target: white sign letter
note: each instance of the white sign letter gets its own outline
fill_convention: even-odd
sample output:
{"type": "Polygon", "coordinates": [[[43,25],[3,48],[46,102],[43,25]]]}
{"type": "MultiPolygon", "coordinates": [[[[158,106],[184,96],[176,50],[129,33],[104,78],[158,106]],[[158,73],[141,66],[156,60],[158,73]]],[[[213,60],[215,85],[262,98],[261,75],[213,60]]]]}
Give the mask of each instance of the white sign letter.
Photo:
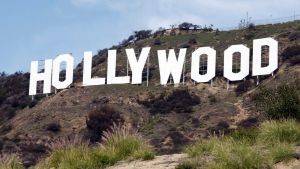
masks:
{"type": "Polygon", "coordinates": [[[74,59],[71,54],[65,54],[57,56],[53,61],[53,65],[52,80],[52,85],[57,89],[64,89],[71,85],[73,81],[73,73],[74,59]],[[64,81],[60,81],[60,72],[64,70],[62,70],[60,69],[62,61],[63,62],[65,62],[66,66],[65,75],[65,79],[64,81]]]}
{"type": "Polygon", "coordinates": [[[143,48],[139,57],[139,59],[137,59],[135,54],[134,49],[126,49],[126,52],[130,66],[130,67],[132,71],[132,84],[141,84],[142,82],[142,75],[143,69],[145,65],[147,58],[149,57],[150,47],[146,47],[144,48],[143,48]]]}
{"type": "Polygon", "coordinates": [[[249,58],[250,53],[250,49],[243,45],[234,45],[225,50],[224,55],[224,77],[231,81],[236,81],[241,80],[246,77],[249,73],[249,62],[250,56],[249,58]],[[239,52],[241,55],[240,72],[236,73],[235,74],[232,70],[233,64],[233,55],[235,52],[239,52]]]}
{"type": "Polygon", "coordinates": [[[38,61],[32,61],[31,64],[30,81],[29,91],[29,95],[36,95],[37,83],[38,81],[42,81],[44,82],[43,87],[43,92],[44,94],[51,93],[51,82],[52,64],[52,59],[48,59],[50,60],[45,60],[45,64],[44,73],[39,73],[38,70],[38,61]]]}
{"type": "Polygon", "coordinates": [[[92,52],[84,52],[84,57],[83,74],[83,81],[82,85],[84,86],[101,85],[105,84],[105,78],[92,78],[92,61],[93,55],[92,57],[92,52]]]}
{"type": "Polygon", "coordinates": [[[207,82],[211,80],[215,75],[216,67],[216,51],[213,49],[209,47],[202,47],[200,48],[199,48],[195,51],[192,53],[192,57],[191,74],[191,78],[197,82],[207,82]],[[201,56],[203,57],[204,54],[208,55],[207,56],[207,63],[204,64],[207,64],[207,73],[204,75],[199,74],[199,68],[200,70],[199,64],[201,56]]]}
{"type": "Polygon", "coordinates": [[[253,76],[264,75],[270,74],[278,68],[278,42],[275,40],[271,38],[266,38],[262,39],[258,39],[253,41],[253,65],[252,72],[253,76]],[[269,48],[269,65],[265,67],[261,67],[262,55],[262,46],[268,46],[269,48]]]}
{"type": "Polygon", "coordinates": [[[117,77],[116,76],[116,55],[117,51],[115,50],[108,50],[108,60],[107,77],[107,84],[125,84],[130,82],[130,78],[129,76],[117,77]]]}
{"type": "Polygon", "coordinates": [[[160,71],[160,80],[162,85],[166,85],[170,75],[171,74],[172,75],[174,82],[174,84],[176,84],[180,83],[180,79],[182,74],[183,66],[185,60],[186,52],[187,49],[185,48],[181,48],[183,49],[180,49],[178,58],[177,60],[176,55],[174,49],[170,49],[169,52],[168,58],[167,59],[166,50],[158,50],[159,67],[160,71]]]}

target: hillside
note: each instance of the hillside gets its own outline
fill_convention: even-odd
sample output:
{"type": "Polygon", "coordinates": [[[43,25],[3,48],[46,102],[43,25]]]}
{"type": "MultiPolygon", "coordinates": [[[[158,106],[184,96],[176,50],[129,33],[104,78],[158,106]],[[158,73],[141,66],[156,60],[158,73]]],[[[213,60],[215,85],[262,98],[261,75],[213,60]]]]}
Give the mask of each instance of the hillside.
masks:
{"type": "MultiPolygon", "coordinates": [[[[240,30],[222,31],[203,31],[181,30],[172,35],[164,34],[156,34],[148,38],[112,47],[119,50],[117,63],[118,75],[126,75],[126,61],[125,48],[133,48],[137,51],[146,46],[151,46],[150,63],[150,82],[148,88],[145,82],[141,85],[116,85],[85,87],[79,87],[82,75],[82,63],[77,66],[75,76],[76,81],[73,87],[45,97],[41,97],[33,102],[23,92],[27,92],[28,74],[22,74],[24,81],[18,81],[22,86],[10,89],[16,93],[6,92],[1,102],[0,116],[6,117],[9,110],[13,111],[13,115],[8,118],[1,118],[0,133],[0,149],[3,154],[11,152],[21,154],[23,162],[30,164],[36,163],[39,158],[44,158],[48,151],[48,143],[55,139],[78,134],[89,140],[93,143],[99,141],[102,131],[107,129],[114,123],[120,123],[135,129],[154,146],[159,155],[180,153],[184,147],[200,137],[207,137],[211,134],[226,134],[239,127],[250,127],[257,126],[260,122],[260,110],[252,99],[254,94],[259,92],[261,86],[272,88],[293,82],[300,77],[300,22],[296,21],[281,24],[257,26],[240,30]],[[260,86],[256,86],[256,79],[250,76],[241,82],[231,82],[228,91],[226,85],[226,79],[222,78],[223,51],[231,45],[243,43],[252,48],[252,39],[272,37],[279,41],[280,66],[273,76],[260,77],[260,86]],[[160,49],[171,49],[188,48],[186,71],[186,81],[184,85],[174,86],[175,85],[159,86],[159,80],[158,63],[156,51],[160,49]],[[189,78],[191,53],[197,48],[203,46],[213,46],[217,51],[217,76],[212,83],[194,84],[189,78]],[[19,88],[21,90],[15,92],[15,88],[19,88]],[[17,100],[18,104],[14,102],[8,100],[17,100]]],[[[106,74],[106,61],[107,49],[101,50],[94,58],[93,75],[101,77],[106,74]]],[[[8,79],[14,76],[5,75],[2,79],[8,79]]],[[[10,86],[8,82],[4,85],[10,86]]]]}

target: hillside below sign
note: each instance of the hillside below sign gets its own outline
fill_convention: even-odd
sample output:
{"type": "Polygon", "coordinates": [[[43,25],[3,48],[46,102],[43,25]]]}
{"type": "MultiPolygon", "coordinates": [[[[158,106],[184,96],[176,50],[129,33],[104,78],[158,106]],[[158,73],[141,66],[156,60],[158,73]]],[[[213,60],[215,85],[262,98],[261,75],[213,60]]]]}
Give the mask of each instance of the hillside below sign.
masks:
{"type": "MultiPolygon", "coordinates": [[[[135,49],[125,49],[129,65],[132,71],[132,76],[116,76],[116,68],[117,50],[108,50],[107,69],[107,77],[92,77],[92,52],[84,52],[83,67],[83,80],[82,85],[86,86],[112,84],[141,84],[143,71],[150,53],[151,47],[143,47],[138,58],[134,50],[135,49]]],[[[31,61],[31,67],[30,78],[29,95],[37,95],[37,85],[38,81],[43,81],[43,94],[51,93],[51,88],[52,86],[58,89],[65,89],[73,83],[74,57],[70,54],[62,54],[53,59],[46,60],[43,68],[44,72],[39,72],[38,61],[31,61]],[[61,64],[65,63],[66,67],[65,71],[66,75],[63,81],[60,80],[61,64]]],[[[275,71],[278,67],[278,42],[272,38],[264,38],[262,39],[253,40],[252,76],[268,75],[275,71]],[[268,46],[269,50],[268,65],[263,67],[262,64],[262,46],[268,46]]],[[[234,45],[227,48],[224,52],[224,77],[231,81],[236,81],[243,80],[250,72],[250,49],[244,45],[234,45]],[[233,72],[233,53],[240,53],[240,72],[233,72]]],[[[216,50],[210,47],[200,47],[191,54],[191,79],[199,83],[208,82],[214,78],[216,74],[216,50]],[[206,74],[199,74],[200,64],[200,58],[205,55],[207,56],[207,69],[206,74]]],[[[171,75],[173,78],[174,84],[179,84],[182,75],[186,57],[187,48],[181,48],[177,57],[174,49],[170,49],[167,54],[167,50],[158,50],[157,55],[158,59],[161,85],[166,85],[171,75]]]]}

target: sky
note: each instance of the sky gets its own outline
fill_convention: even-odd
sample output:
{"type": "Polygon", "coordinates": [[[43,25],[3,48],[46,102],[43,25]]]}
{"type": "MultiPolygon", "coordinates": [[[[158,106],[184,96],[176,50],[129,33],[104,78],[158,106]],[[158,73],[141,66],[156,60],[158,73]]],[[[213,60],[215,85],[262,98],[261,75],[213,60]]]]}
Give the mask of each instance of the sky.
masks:
{"type": "Polygon", "coordinates": [[[255,20],[258,19],[268,19],[289,16],[296,14],[300,14],[300,0],[182,0],[25,0],[1,0],[0,5],[0,72],[4,71],[8,73],[13,73],[17,71],[29,72],[30,68],[30,62],[36,60],[42,60],[54,58],[59,54],[72,53],[78,63],[82,59],[84,51],[93,51],[95,55],[98,50],[110,47],[118,43],[132,34],[134,30],[150,29],[154,30],[160,27],[168,27],[173,24],[178,24],[185,21],[200,25],[207,25],[212,24],[217,28],[225,28],[236,27],[241,19],[246,18],[246,13],[255,20]]]}

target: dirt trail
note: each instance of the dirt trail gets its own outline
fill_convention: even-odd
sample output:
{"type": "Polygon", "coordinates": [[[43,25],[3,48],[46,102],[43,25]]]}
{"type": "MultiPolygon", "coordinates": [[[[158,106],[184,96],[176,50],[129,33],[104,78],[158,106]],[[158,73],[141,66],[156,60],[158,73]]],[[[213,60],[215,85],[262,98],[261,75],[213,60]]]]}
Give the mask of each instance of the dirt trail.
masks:
{"type": "Polygon", "coordinates": [[[155,159],[148,161],[140,161],[124,162],[118,163],[117,165],[107,168],[110,169],[175,169],[176,166],[183,160],[187,158],[187,155],[185,154],[174,154],[170,155],[156,156],[155,159]]]}
{"type": "Polygon", "coordinates": [[[293,160],[287,163],[281,162],[275,165],[274,168],[277,169],[300,169],[300,160],[293,160]]]}

